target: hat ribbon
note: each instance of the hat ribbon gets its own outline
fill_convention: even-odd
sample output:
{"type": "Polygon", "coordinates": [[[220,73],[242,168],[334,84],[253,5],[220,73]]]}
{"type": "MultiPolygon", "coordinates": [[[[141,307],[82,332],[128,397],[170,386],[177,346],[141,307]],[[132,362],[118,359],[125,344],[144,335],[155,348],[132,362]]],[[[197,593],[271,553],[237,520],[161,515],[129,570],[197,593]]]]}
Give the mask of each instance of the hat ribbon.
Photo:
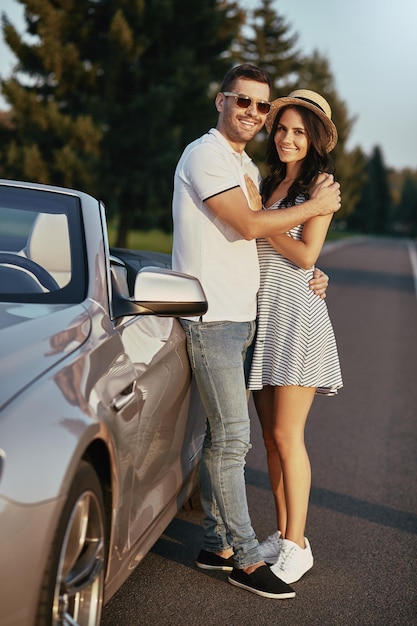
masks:
{"type": "Polygon", "coordinates": [[[295,100],[296,99],[302,100],[309,103],[313,105],[319,109],[327,116],[326,112],[324,110],[320,105],[313,101],[307,98],[302,97],[298,96],[295,96],[295,100]]]}

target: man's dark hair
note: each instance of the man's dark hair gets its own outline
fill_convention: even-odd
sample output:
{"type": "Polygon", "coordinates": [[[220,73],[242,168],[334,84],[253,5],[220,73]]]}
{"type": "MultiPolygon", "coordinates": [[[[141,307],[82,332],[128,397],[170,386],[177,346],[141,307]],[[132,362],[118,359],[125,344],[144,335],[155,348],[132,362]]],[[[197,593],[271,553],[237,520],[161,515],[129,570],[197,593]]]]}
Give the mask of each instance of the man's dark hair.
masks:
{"type": "Polygon", "coordinates": [[[239,79],[245,79],[267,84],[271,90],[271,79],[267,72],[260,67],[250,64],[243,64],[234,67],[225,74],[220,89],[221,92],[233,89],[235,81],[239,79]]]}

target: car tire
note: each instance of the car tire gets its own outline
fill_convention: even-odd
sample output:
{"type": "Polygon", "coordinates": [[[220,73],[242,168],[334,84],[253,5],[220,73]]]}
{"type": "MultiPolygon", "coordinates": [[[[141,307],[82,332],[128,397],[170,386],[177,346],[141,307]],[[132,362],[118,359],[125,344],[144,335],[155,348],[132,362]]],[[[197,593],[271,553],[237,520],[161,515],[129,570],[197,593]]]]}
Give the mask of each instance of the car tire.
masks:
{"type": "Polygon", "coordinates": [[[50,626],[54,624],[76,624],[80,626],[99,626],[102,612],[107,553],[105,514],[102,490],[96,473],[89,463],[82,461],[77,471],[67,497],[55,535],[43,580],[36,626],[50,626]]]}

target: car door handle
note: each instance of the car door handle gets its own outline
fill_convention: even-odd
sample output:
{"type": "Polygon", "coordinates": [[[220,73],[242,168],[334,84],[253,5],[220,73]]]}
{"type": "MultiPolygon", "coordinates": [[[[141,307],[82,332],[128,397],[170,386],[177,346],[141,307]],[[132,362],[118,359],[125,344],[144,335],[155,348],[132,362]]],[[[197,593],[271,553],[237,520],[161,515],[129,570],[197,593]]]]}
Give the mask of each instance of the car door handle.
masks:
{"type": "Polygon", "coordinates": [[[133,400],[136,394],[136,382],[134,379],[121,393],[114,397],[111,403],[112,408],[119,412],[122,409],[132,400],[133,400]]]}

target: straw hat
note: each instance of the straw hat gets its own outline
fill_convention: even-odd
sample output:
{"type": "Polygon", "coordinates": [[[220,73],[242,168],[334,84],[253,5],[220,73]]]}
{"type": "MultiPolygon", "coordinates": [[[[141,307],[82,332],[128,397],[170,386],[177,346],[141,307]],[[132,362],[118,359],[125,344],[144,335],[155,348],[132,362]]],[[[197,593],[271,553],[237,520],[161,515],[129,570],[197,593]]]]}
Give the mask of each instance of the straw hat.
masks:
{"type": "Polygon", "coordinates": [[[327,101],[319,94],[311,90],[299,89],[290,93],[289,96],[279,98],[273,101],[271,108],[265,123],[266,130],[270,133],[276,116],[279,110],[284,107],[290,105],[302,106],[311,110],[321,119],[328,133],[329,139],[327,149],[329,153],[336,145],[338,138],[337,130],[334,124],[331,120],[331,108],[327,101]]]}

